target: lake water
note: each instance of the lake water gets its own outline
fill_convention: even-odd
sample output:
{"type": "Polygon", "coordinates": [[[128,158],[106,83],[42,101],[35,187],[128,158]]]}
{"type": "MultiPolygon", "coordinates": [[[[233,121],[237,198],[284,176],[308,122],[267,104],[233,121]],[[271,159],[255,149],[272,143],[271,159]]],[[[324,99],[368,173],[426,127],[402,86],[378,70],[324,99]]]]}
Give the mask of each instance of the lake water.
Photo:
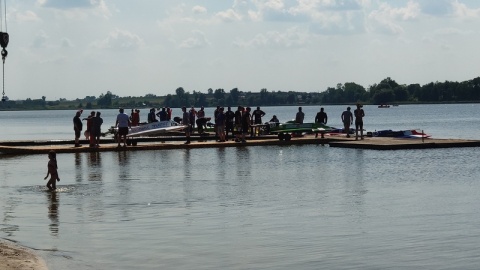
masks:
{"type": "MultiPolygon", "coordinates": [[[[46,155],[15,156],[0,155],[0,237],[37,249],[46,260],[50,269],[367,269],[477,269],[480,264],[480,187],[479,148],[382,151],[334,148],[326,146],[305,145],[206,149],[62,154],[57,155],[61,181],[57,192],[51,193],[44,188],[47,160],[46,155]]],[[[461,105],[406,105],[388,109],[365,106],[367,130],[419,128],[437,138],[456,138],[479,139],[479,104],[461,105]]],[[[72,111],[0,112],[1,136],[7,140],[20,139],[70,139],[72,111]]],[[[274,112],[282,121],[293,118],[297,107],[265,108],[269,119],[274,112]]],[[[340,126],[340,115],[345,106],[325,106],[332,126],[340,126]]],[[[304,107],[306,118],[313,119],[319,107],[304,107]]],[[[104,111],[104,121],[113,123],[116,110],[104,111]]]]}

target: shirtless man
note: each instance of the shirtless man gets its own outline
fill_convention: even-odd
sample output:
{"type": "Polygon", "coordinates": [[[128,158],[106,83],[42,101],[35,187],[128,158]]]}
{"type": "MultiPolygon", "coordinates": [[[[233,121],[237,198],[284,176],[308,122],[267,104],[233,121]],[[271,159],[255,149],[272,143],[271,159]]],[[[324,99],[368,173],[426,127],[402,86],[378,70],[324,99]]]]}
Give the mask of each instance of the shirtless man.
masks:
{"type": "Polygon", "coordinates": [[[360,129],[361,136],[361,140],[365,139],[364,138],[363,133],[363,118],[365,115],[364,111],[362,108],[363,106],[359,104],[357,104],[357,108],[358,109],[354,110],[355,120],[355,126],[356,140],[358,140],[358,133],[360,129]]]}
{"type": "Polygon", "coordinates": [[[347,136],[345,137],[350,138],[350,127],[353,122],[353,116],[350,110],[352,109],[349,107],[347,107],[347,110],[342,113],[341,118],[344,125],[344,129],[347,135],[347,136]]]}

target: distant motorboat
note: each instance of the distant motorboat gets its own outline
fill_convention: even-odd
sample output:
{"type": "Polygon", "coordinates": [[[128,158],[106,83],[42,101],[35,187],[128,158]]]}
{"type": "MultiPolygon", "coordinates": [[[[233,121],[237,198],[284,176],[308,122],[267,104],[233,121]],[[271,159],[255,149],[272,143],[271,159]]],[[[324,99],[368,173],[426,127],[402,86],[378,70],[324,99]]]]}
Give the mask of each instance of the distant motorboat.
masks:
{"type": "Polygon", "coordinates": [[[383,105],[378,105],[378,108],[390,108],[390,105],[382,104],[383,105]]]}

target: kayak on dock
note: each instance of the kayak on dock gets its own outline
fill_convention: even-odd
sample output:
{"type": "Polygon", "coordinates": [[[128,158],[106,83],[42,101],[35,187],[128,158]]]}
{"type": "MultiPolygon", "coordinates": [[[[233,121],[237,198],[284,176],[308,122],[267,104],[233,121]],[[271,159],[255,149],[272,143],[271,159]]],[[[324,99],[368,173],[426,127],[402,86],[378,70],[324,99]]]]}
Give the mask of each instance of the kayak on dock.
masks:
{"type": "Polygon", "coordinates": [[[389,130],[383,130],[372,132],[368,132],[367,135],[371,134],[371,137],[384,137],[405,138],[428,138],[432,136],[427,134],[423,132],[418,130],[413,129],[411,130],[401,130],[397,131],[389,130]]]}

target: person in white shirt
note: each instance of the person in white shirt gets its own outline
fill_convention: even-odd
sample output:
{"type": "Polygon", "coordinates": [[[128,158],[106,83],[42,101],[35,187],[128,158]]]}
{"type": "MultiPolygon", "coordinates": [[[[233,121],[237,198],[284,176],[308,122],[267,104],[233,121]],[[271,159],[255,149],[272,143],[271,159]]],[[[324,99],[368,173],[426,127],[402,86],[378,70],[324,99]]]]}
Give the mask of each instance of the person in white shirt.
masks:
{"type": "Polygon", "coordinates": [[[120,144],[123,138],[123,147],[126,147],[126,137],[128,133],[129,128],[131,125],[131,123],[128,115],[124,113],[124,109],[120,107],[119,112],[118,116],[117,114],[116,125],[114,126],[118,127],[118,147],[120,147],[120,144]]]}

